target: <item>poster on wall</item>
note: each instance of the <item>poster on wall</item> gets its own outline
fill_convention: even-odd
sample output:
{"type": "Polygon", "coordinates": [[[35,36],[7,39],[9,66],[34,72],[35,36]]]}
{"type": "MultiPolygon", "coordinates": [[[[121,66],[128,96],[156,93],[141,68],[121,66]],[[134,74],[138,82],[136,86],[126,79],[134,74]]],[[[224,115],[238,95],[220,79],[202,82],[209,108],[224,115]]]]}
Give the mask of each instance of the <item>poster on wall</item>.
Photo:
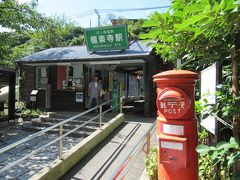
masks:
{"type": "Polygon", "coordinates": [[[43,85],[44,85],[48,84],[48,78],[44,77],[41,77],[40,80],[40,84],[43,85]]]}
{"type": "MultiPolygon", "coordinates": [[[[208,103],[208,108],[211,108],[211,104],[212,105],[216,104],[217,100],[215,93],[217,89],[217,85],[219,84],[219,63],[217,62],[211,66],[201,71],[201,83],[200,87],[201,99],[206,99],[208,103]]],[[[208,116],[201,119],[201,126],[202,126],[210,132],[215,135],[216,135],[217,129],[216,123],[217,124],[215,117],[211,116],[213,115],[208,115],[208,116]]],[[[207,112],[210,110],[208,109],[204,110],[207,112]]]]}
{"type": "Polygon", "coordinates": [[[76,102],[83,102],[83,92],[76,92],[76,102]]]}

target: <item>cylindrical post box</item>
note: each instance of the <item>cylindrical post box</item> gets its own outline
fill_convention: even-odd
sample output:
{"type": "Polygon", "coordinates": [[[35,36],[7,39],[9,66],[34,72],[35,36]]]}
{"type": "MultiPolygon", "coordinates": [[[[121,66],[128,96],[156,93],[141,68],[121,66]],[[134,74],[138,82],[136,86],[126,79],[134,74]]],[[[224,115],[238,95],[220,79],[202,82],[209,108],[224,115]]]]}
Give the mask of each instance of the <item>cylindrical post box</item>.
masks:
{"type": "Polygon", "coordinates": [[[157,85],[157,98],[156,102],[158,111],[157,124],[158,146],[159,144],[158,155],[158,180],[194,180],[198,179],[198,155],[196,151],[197,143],[197,121],[195,116],[194,103],[194,87],[195,81],[198,77],[197,73],[183,70],[170,70],[158,74],[153,77],[154,81],[157,85]]]}

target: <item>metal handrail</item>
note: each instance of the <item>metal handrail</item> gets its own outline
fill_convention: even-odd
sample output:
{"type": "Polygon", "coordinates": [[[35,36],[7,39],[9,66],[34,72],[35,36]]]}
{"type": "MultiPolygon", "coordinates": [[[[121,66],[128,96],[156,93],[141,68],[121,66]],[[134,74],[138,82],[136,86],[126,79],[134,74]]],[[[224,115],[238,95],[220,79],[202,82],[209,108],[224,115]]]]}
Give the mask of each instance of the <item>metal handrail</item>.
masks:
{"type": "Polygon", "coordinates": [[[14,163],[7,165],[9,166],[6,166],[0,170],[0,174],[5,171],[21,162],[35,154],[36,154],[42,150],[55,143],[61,139],[72,133],[82,127],[91,122],[99,117],[99,115],[98,115],[81,125],[79,125],[75,128],[60,136],[52,141],[37,149],[26,155],[18,160],[13,162],[14,163]]]}
{"type": "MultiPolygon", "coordinates": [[[[96,106],[90,109],[76,115],[69,118],[58,123],[53,125],[38,132],[28,136],[29,137],[24,138],[21,140],[17,142],[7,146],[1,149],[0,150],[0,154],[1,154],[13,148],[30,140],[36,137],[40,136],[46,132],[47,132],[57,127],[66,123],[82,116],[86,114],[99,108],[100,105],[97,106],[96,106]]],[[[113,101],[113,100],[114,99],[110,100],[102,104],[101,104],[102,106],[107,104],[113,101]]]]}
{"type": "MultiPolygon", "coordinates": [[[[125,173],[121,176],[124,177],[130,168],[132,166],[133,162],[128,166],[131,160],[138,154],[135,154],[147,144],[147,139],[152,136],[152,132],[156,129],[156,122],[155,122],[142,137],[131,150],[124,160],[122,162],[120,165],[110,178],[110,180],[114,179],[114,180],[118,178],[119,177],[121,173],[125,171],[125,173]]],[[[150,152],[147,152],[147,156],[148,154],[150,152]]],[[[148,148],[150,148],[149,146],[148,148]]]]}
{"type": "MultiPolygon", "coordinates": [[[[107,112],[120,105],[121,108],[121,102],[123,101],[121,101],[115,106],[113,106],[107,110],[102,113],[101,113],[82,124],[80,125],[78,125],[73,129],[63,134],[60,134],[60,136],[50,142],[26,155],[1,169],[0,170],[0,174],[5,171],[16,165],[21,162],[33,155],[36,154],[42,150],[55,143],[58,141],[60,142],[63,138],[77,130],[83,127],[87,124],[98,118],[107,112]]],[[[0,149],[0,154],[1,154],[17,146],[33,139],[59,126],[61,127],[62,125],[66,123],[82,116],[101,107],[107,104],[111,103],[114,99],[111,99],[111,100],[96,106],[88,110],[78,114],[51,126],[40,131],[25,138],[17,142],[0,149]]],[[[59,157],[61,160],[61,155],[59,152],[59,157]]]]}

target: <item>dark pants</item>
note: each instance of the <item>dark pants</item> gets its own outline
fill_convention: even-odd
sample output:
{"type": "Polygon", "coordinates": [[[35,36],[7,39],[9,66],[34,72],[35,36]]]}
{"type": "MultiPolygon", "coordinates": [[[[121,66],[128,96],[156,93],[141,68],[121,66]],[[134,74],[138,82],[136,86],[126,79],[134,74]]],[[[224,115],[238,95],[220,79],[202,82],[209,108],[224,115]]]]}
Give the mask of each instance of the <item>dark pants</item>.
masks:
{"type": "Polygon", "coordinates": [[[89,101],[89,105],[90,107],[88,108],[92,108],[98,105],[98,98],[94,98],[90,97],[89,101]]]}

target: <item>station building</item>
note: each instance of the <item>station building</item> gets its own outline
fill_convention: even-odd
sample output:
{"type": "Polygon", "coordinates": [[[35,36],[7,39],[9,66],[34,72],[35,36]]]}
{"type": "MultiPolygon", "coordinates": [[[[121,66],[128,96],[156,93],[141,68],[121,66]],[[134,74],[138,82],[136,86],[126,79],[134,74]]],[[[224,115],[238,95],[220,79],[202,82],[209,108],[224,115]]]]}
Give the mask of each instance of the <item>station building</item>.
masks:
{"type": "Polygon", "coordinates": [[[144,99],[144,113],[148,116],[156,115],[156,107],[155,103],[156,97],[155,86],[153,82],[152,75],[171,68],[171,65],[164,63],[160,57],[156,55],[154,50],[143,41],[132,41],[127,49],[120,51],[111,51],[90,53],[85,45],[81,46],[51,48],[25,57],[18,61],[18,63],[20,70],[20,100],[21,100],[30,104],[30,98],[32,90],[38,90],[36,96],[36,100],[33,105],[37,108],[52,111],[82,111],[87,108],[88,84],[94,75],[97,75],[101,77],[104,83],[105,87],[109,93],[111,99],[111,95],[113,88],[113,81],[118,80],[121,84],[121,95],[127,98],[131,96],[142,96],[144,99]]]}

